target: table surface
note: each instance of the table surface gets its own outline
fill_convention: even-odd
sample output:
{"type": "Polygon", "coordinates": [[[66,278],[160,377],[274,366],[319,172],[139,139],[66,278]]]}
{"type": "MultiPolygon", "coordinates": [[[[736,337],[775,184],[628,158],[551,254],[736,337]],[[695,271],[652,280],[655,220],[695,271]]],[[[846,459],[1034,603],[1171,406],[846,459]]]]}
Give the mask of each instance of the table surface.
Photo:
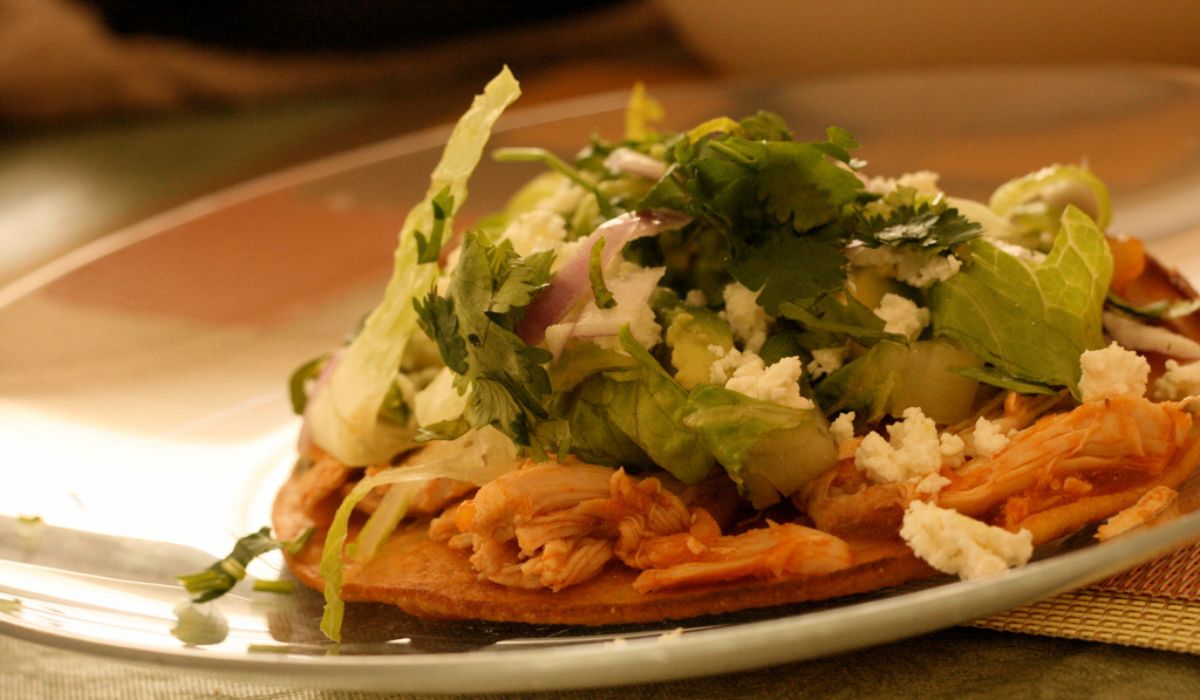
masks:
{"type": "MultiPolygon", "coordinates": [[[[263,106],[198,109],[155,116],[130,117],[48,128],[21,127],[0,142],[0,285],[81,244],[152,214],[216,189],[285,166],[452,119],[481,82],[483,70],[439,77],[436,90],[362,92],[297,99],[263,106]]],[[[653,685],[554,694],[580,698],[793,696],[856,697],[885,692],[901,696],[1007,697],[1020,693],[1059,697],[1200,697],[1200,660],[1193,656],[1071,640],[1023,636],[969,628],[958,628],[853,653],[742,674],[653,685]]],[[[116,698],[179,697],[357,698],[378,696],[269,687],[124,664],[0,637],[0,697],[116,698]]],[[[592,51],[514,66],[523,77],[526,104],[628,86],[636,78],[651,84],[711,78],[713,73],[663,32],[656,42],[637,41],[619,51],[592,51]]]]}

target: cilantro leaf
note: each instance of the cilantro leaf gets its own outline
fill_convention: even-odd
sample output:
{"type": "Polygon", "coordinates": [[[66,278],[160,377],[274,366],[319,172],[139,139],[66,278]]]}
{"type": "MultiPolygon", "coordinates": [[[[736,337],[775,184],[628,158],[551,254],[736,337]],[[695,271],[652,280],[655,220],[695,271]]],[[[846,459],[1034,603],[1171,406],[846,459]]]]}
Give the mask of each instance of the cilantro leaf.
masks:
{"type": "Polygon", "coordinates": [[[548,282],[554,257],[553,251],[539,251],[523,258],[516,258],[511,249],[511,245],[506,241],[500,244],[507,248],[507,253],[497,256],[494,272],[496,287],[487,310],[489,314],[505,314],[528,305],[535,294],[545,288],[548,282]]]}
{"type": "Polygon", "coordinates": [[[189,593],[197,594],[192,602],[197,603],[207,602],[228,593],[246,574],[245,568],[252,560],[260,555],[278,548],[284,548],[291,552],[299,549],[312,533],[311,529],[302,532],[295,543],[281,541],[273,538],[269,527],[265,527],[239,539],[228,556],[215,562],[203,571],[182,575],[176,577],[189,593]]]}
{"type": "Polygon", "coordinates": [[[438,296],[435,291],[431,291],[423,303],[419,299],[413,301],[419,317],[418,324],[430,339],[434,340],[444,364],[457,374],[463,375],[468,371],[466,342],[459,334],[459,322],[452,299],[438,296]]]}
{"type": "Polygon", "coordinates": [[[417,262],[421,264],[438,262],[443,244],[444,231],[447,219],[454,215],[454,199],[451,194],[449,184],[434,196],[430,202],[432,213],[432,227],[428,239],[422,232],[414,231],[418,252],[417,262]]]}
{"type": "Polygon", "coordinates": [[[833,226],[822,230],[799,235],[785,229],[770,229],[764,239],[752,245],[742,245],[735,249],[729,270],[737,280],[751,290],[760,290],[758,302],[769,314],[777,314],[781,303],[791,302],[806,306],[831,291],[841,288],[845,282],[844,255],[841,250],[842,240],[840,231],[833,226]]]}
{"type": "MultiPolygon", "coordinates": [[[[818,145],[787,141],[768,142],[726,137],[711,144],[712,150],[732,161],[740,164],[751,170],[757,193],[764,202],[767,210],[779,224],[789,224],[797,231],[805,231],[831,222],[838,216],[843,206],[855,200],[863,185],[854,174],[836,165],[828,159],[829,144],[818,145]]],[[[840,154],[845,152],[838,146],[834,150],[840,154]]]]}
{"type": "Polygon", "coordinates": [[[810,350],[840,345],[851,339],[868,348],[881,340],[888,340],[903,344],[907,343],[904,336],[883,331],[884,322],[867,307],[852,297],[843,302],[829,295],[807,309],[793,303],[780,304],[778,315],[798,322],[807,330],[797,339],[802,346],[810,350]]]}
{"type": "MultiPolygon", "coordinates": [[[[520,445],[545,452],[538,426],[551,416],[544,404],[552,389],[545,365],[551,358],[549,351],[526,344],[513,329],[533,295],[547,284],[554,255],[550,251],[519,258],[507,240],[493,246],[482,233],[470,232],[465,236],[460,258],[444,298],[432,290],[423,303],[416,304],[422,329],[435,341],[444,362],[456,375],[454,385],[462,393],[470,392],[463,420],[472,427],[495,426],[520,445]]],[[[426,440],[461,433],[463,423],[448,420],[421,436],[426,440]]]]}
{"type": "MultiPolygon", "coordinates": [[[[842,249],[848,237],[840,223],[848,206],[864,200],[860,179],[833,160],[849,161],[849,149],[858,146],[846,131],[831,127],[826,143],[804,143],[787,140],[755,140],[732,133],[707,134],[695,147],[674,150],[678,161],[638,205],[642,207],[666,207],[696,217],[689,230],[716,230],[726,240],[723,246],[709,250],[720,257],[719,264],[747,288],[760,292],[757,302],[772,315],[784,301],[805,306],[844,286],[846,261],[842,249]]],[[[782,122],[777,117],[761,114],[740,125],[738,131],[756,136],[784,136],[782,122]]]]}
{"type": "MultiPolygon", "coordinates": [[[[861,213],[850,217],[848,223],[852,236],[870,247],[907,245],[933,252],[939,252],[966,242],[982,235],[982,226],[963,217],[956,209],[923,201],[890,202],[891,195],[882,201],[893,206],[887,214],[866,215],[861,213]]],[[[909,188],[898,188],[902,191],[914,192],[909,188]]]]}
{"type": "Polygon", "coordinates": [[[794,138],[791,131],[781,116],[775,113],[766,111],[759,111],[756,115],[742,119],[739,123],[746,138],[751,140],[770,141],[790,141],[794,138]]]}

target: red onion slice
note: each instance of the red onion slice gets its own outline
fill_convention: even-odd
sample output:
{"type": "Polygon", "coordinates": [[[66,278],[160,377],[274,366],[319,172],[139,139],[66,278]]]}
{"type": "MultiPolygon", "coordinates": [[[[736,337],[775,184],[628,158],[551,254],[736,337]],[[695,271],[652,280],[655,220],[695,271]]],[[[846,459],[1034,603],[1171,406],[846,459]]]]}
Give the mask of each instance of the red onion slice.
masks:
{"type": "Polygon", "coordinates": [[[666,211],[641,211],[625,213],[602,224],[587,236],[560,268],[547,288],[535,296],[527,308],[524,317],[517,327],[517,334],[528,344],[538,344],[545,338],[546,328],[561,321],[566,315],[591,289],[588,275],[591,249],[602,236],[605,240],[601,261],[605,267],[624,247],[629,241],[686,225],[692,218],[678,213],[666,211]]]}

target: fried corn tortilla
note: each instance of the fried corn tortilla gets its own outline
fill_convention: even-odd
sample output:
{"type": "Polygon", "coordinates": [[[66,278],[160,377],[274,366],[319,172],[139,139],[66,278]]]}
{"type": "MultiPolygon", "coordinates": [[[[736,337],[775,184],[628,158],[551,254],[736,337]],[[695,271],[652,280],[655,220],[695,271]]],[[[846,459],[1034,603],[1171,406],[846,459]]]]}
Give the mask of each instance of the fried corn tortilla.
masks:
{"type": "MultiPolygon", "coordinates": [[[[580,584],[556,592],[505,587],[480,578],[464,553],[427,537],[428,519],[402,524],[370,562],[346,568],[341,597],[346,600],[390,603],[413,615],[432,618],[469,619],[548,624],[604,625],[677,619],[849,595],[898,584],[934,573],[898,540],[852,542],[857,563],[851,568],[827,576],[777,581],[741,581],[638,594],[631,585],[639,572],[613,560],[600,574],[580,584]]],[[[278,493],[273,512],[276,531],[282,538],[294,537],[310,525],[316,528],[303,549],[287,558],[290,569],[304,584],[319,590],[324,587],[319,567],[326,530],[319,521],[331,518],[338,502],[335,496],[306,513],[298,479],[293,476],[278,493]]]]}

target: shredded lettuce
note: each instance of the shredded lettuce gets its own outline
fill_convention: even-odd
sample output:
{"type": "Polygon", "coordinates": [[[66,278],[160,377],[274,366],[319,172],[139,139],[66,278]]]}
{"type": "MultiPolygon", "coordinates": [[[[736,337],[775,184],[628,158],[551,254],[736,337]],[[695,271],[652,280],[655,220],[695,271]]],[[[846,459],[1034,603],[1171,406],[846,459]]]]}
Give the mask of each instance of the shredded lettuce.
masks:
{"type": "Polygon", "coordinates": [[[1053,165],[1010,181],[997,188],[989,200],[989,207],[998,214],[1009,219],[1018,230],[1055,232],[1062,213],[1070,205],[1077,206],[1089,215],[1101,231],[1106,230],[1111,218],[1111,204],[1107,186],[1089,170],[1081,166],[1065,165],[1053,165]]]}
{"type": "Polygon", "coordinates": [[[625,136],[626,140],[640,141],[651,135],[651,125],[663,119],[664,115],[664,109],[658,101],[648,95],[644,83],[638,81],[633,85],[627,104],[625,116],[625,136]]]}
{"type": "MultiPolygon", "coordinates": [[[[315,442],[349,466],[381,462],[412,445],[416,427],[379,421],[379,411],[393,383],[408,340],[417,327],[417,315],[412,301],[432,287],[438,272],[436,262],[421,264],[417,233],[437,230],[434,201],[461,206],[467,197],[467,181],[477,164],[497,118],[520,94],[519,85],[506,66],[490,83],[454,127],[440,161],[434,171],[425,198],[409,212],[400,233],[394,256],[394,270],[380,305],[368,316],[362,328],[342,356],[328,384],[310,402],[307,418],[315,442]]],[[[442,211],[442,226],[449,230],[454,211],[442,211]]]]}
{"type": "MultiPolygon", "coordinates": [[[[971,264],[955,276],[931,288],[930,305],[934,335],[950,338],[981,357],[1006,377],[1048,387],[1068,387],[1077,397],[1081,352],[1103,346],[1101,315],[1114,264],[1104,236],[1094,222],[1079,209],[1069,205],[1061,217],[1061,224],[1054,245],[1044,261],[1038,263],[1016,257],[982,238],[969,242],[971,264]]],[[[987,382],[990,374],[979,373],[974,378],[987,382]]]]}
{"type": "MultiPolygon", "coordinates": [[[[507,437],[490,427],[472,431],[455,441],[440,459],[432,459],[422,464],[386,470],[360,480],[338,507],[327,533],[319,568],[324,584],[325,607],[320,628],[331,640],[340,641],[344,607],[341,595],[343,576],[343,552],[349,532],[349,521],[356,505],[376,487],[395,484],[418,485],[435,478],[450,478],[482,485],[515,468],[517,461],[515,449],[507,437]]],[[[389,518],[397,524],[403,516],[402,511],[398,517],[393,512],[389,518]]],[[[407,495],[401,499],[407,509],[407,495]]]]}

